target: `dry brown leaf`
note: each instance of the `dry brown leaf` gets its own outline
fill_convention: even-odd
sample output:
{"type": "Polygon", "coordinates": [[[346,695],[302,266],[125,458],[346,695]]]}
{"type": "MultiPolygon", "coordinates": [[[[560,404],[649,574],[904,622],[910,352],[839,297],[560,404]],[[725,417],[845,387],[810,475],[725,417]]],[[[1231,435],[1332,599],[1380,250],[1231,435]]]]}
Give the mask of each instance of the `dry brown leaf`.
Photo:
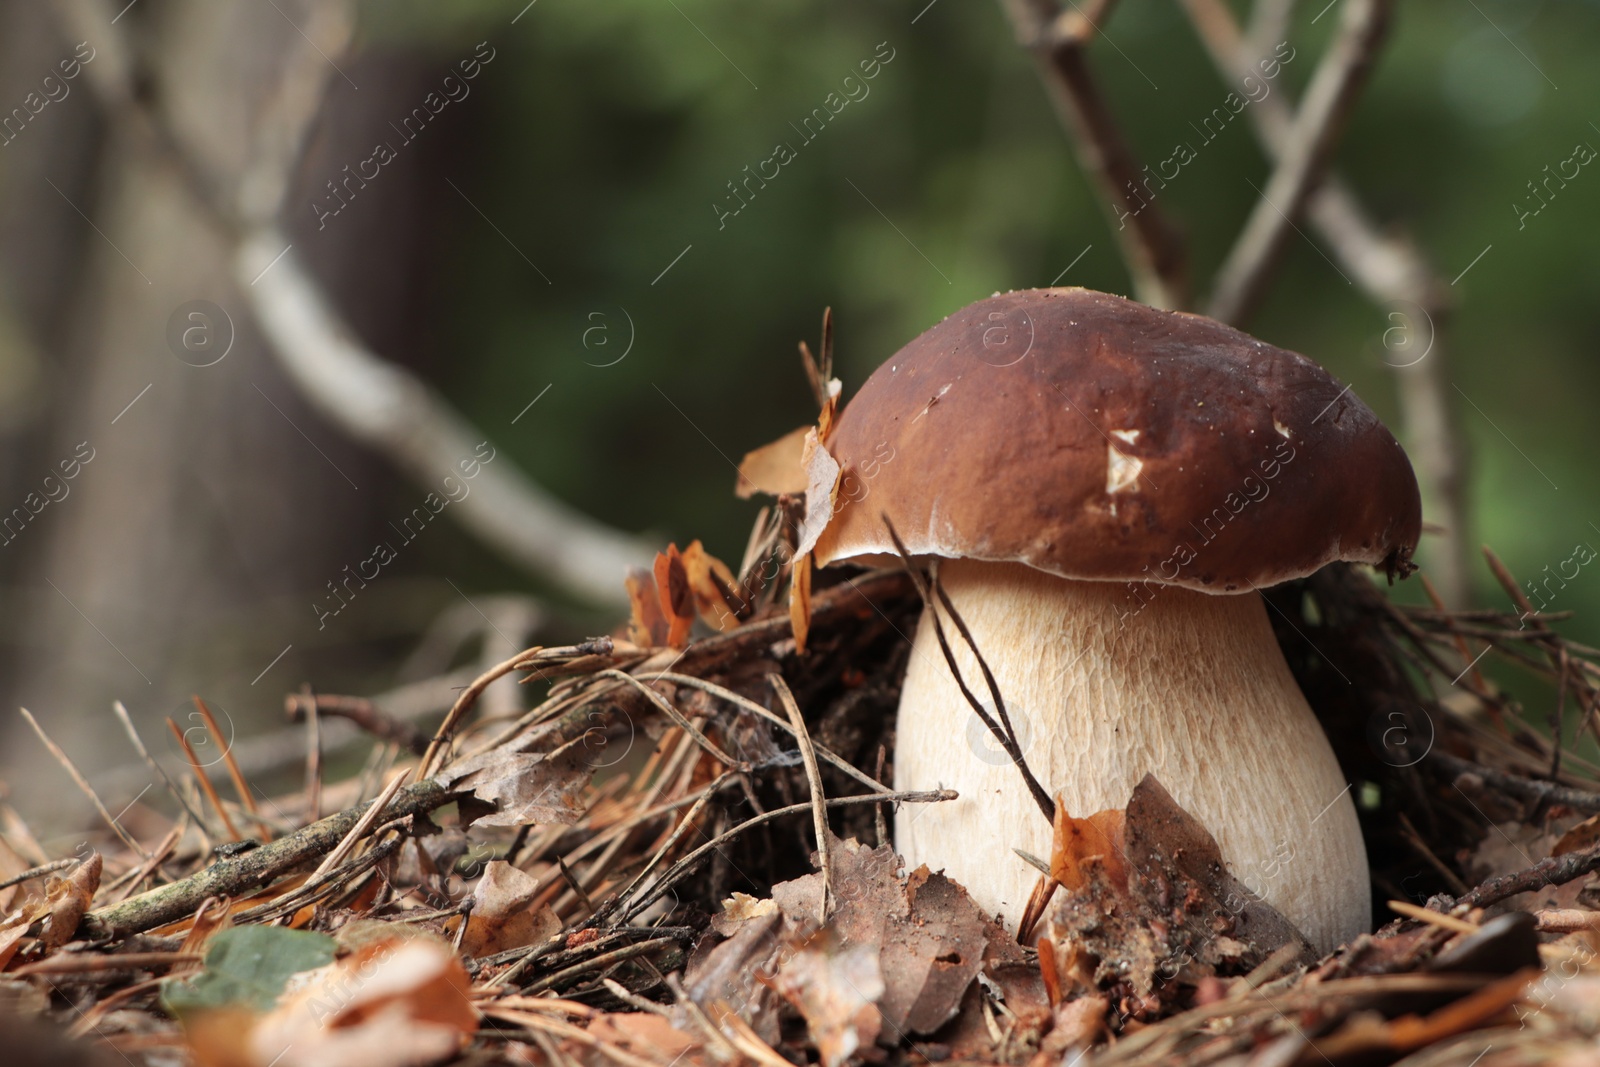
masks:
{"type": "Polygon", "coordinates": [[[721,912],[712,918],[711,927],[721,937],[731,937],[748,922],[778,914],[778,908],[774,900],[757,898],[736,891],[733,896],[723,901],[721,912]]]}
{"type": "MultiPolygon", "coordinates": [[[[685,1067],[697,1061],[685,1055],[701,1048],[703,1042],[693,1034],[673,1026],[669,1020],[649,1012],[603,1013],[588,1023],[587,1032],[604,1045],[621,1049],[646,1059],[685,1067]]],[[[601,1063],[614,1067],[615,1061],[607,1058],[592,1047],[568,1040],[562,1049],[579,1061],[601,1063]]]]}
{"type": "Polygon", "coordinates": [[[548,905],[532,906],[542,885],[537,879],[501,859],[488,862],[474,890],[474,906],[467,919],[467,929],[460,945],[467,956],[480,957],[546,940],[560,930],[562,924],[548,905]]]}
{"type": "Polygon", "coordinates": [[[1074,890],[1082,888],[1088,877],[1079,867],[1090,858],[1102,860],[1107,875],[1116,884],[1126,888],[1127,872],[1123,860],[1124,812],[1114,809],[1098,812],[1081,819],[1072,817],[1062,800],[1058,797],[1054,830],[1054,842],[1050,865],[1052,878],[1064,888],[1074,890]]]}
{"type": "Polygon", "coordinates": [[[801,459],[808,432],[814,428],[808,425],[800,427],[770,443],[747,453],[739,464],[735,492],[738,499],[747,499],[758,493],[776,496],[781,493],[799,493],[807,488],[807,475],[801,459]]]}
{"type": "MultiPolygon", "coordinates": [[[[732,1011],[751,1024],[761,1039],[770,1044],[777,1041],[780,1034],[775,992],[761,979],[771,973],[782,948],[779,936],[783,916],[775,910],[740,923],[730,939],[716,943],[710,938],[701,941],[685,967],[684,986],[691,1000],[709,1011],[721,1004],[721,1010],[732,1011]]],[[[674,1019],[681,1026],[691,1029],[693,1024],[680,1006],[674,1013],[674,1019]]]]}
{"type": "Polygon", "coordinates": [[[659,598],[653,573],[643,568],[635,567],[629,570],[625,583],[630,603],[629,640],[642,648],[657,647],[666,641],[668,626],[659,598]]]}
{"type": "Polygon", "coordinates": [[[876,1003],[886,990],[878,951],[874,945],[844,941],[825,928],[786,954],[773,980],[774,988],[800,1011],[807,1021],[810,1036],[827,1067],[839,1067],[862,1049],[871,1047],[879,1037],[883,1021],[876,1003]]]}
{"type": "Polygon", "coordinates": [[[669,545],[666,551],[657,554],[654,565],[654,574],[659,601],[668,624],[665,644],[673,648],[682,648],[686,646],[695,616],[695,611],[686,568],[681,554],[674,543],[669,545]]]}
{"type": "Polygon", "coordinates": [[[18,950],[33,920],[28,910],[19,910],[0,920],[0,971],[4,970],[18,950]]]}
{"type": "Polygon", "coordinates": [[[795,553],[797,557],[811,552],[834,513],[834,506],[841,473],[840,467],[813,428],[807,432],[802,459],[807,478],[805,493],[805,511],[801,521],[799,541],[795,553]]]}
{"type": "Polygon", "coordinates": [[[795,643],[796,654],[804,654],[808,637],[811,614],[811,589],[812,559],[808,554],[799,556],[795,561],[791,573],[791,586],[789,606],[789,615],[795,643]]]}
{"type": "Polygon", "coordinates": [[[1565,832],[1554,845],[1551,852],[1551,856],[1558,856],[1571,852],[1587,849],[1600,842],[1600,815],[1594,815],[1584,820],[1565,832]]]}
{"type": "Polygon", "coordinates": [[[524,753],[495,749],[447,768],[439,777],[450,790],[470,791],[479,799],[495,805],[497,810],[476,820],[479,825],[519,827],[526,824],[574,824],[585,810],[580,796],[593,775],[593,768],[584,762],[580,753],[569,751],[552,758],[543,753],[524,753]]]}
{"type": "MultiPolygon", "coordinates": [[[[879,953],[885,987],[880,1004],[889,1041],[905,1033],[928,1034],[956,1016],[965,993],[982,968],[991,942],[1007,940],[1002,930],[993,925],[959,885],[922,867],[902,877],[897,872],[901,862],[887,845],[873,850],[853,840],[832,842],[834,908],[827,926],[845,942],[871,946],[879,953]]],[[[773,897],[794,929],[805,929],[819,912],[822,876],[816,873],[774,887],[773,897]]]]}
{"type": "Polygon", "coordinates": [[[740,624],[739,612],[741,605],[738,581],[726,564],[706,551],[699,540],[695,540],[684,550],[682,557],[690,591],[700,618],[713,628],[722,631],[734,629],[740,624]]]}
{"type": "Polygon", "coordinates": [[[300,1067],[421,1067],[455,1055],[477,1028],[477,1013],[469,999],[471,982],[460,962],[447,947],[428,938],[404,937],[367,944],[330,966],[308,974],[301,984],[287,993],[274,1010],[256,1022],[243,1043],[252,1064],[261,1067],[289,1061],[300,1067]]]}
{"type": "Polygon", "coordinates": [[[1054,865],[1077,883],[1058,892],[1048,929],[1057,973],[1050,978],[1062,995],[1085,986],[1085,954],[1095,962],[1092,982],[1126,981],[1140,998],[1147,998],[1179,976],[1203,977],[1223,965],[1242,972],[1285,944],[1296,944],[1300,959],[1309,962],[1315,955],[1297,929],[1226,870],[1218,845],[1202,824],[1178,805],[1154,777],[1148,775],[1135,787],[1124,815],[1120,843],[1115,840],[1114,823],[1105,812],[1086,820],[1061,819],[1054,865]]]}
{"type": "Polygon", "coordinates": [[[51,878],[47,888],[48,914],[46,925],[40,936],[41,947],[47,952],[55,950],[70,941],[83,917],[89,909],[93,898],[98,889],[102,870],[102,860],[98,852],[91,852],[89,858],[83,861],[64,878],[51,878]]]}
{"type": "MultiPolygon", "coordinates": [[[[8,880],[29,870],[33,866],[10,846],[3,835],[0,835],[0,881],[8,880]]],[[[28,894],[30,883],[24,882],[0,890],[0,912],[10,909],[20,898],[28,894]]]]}

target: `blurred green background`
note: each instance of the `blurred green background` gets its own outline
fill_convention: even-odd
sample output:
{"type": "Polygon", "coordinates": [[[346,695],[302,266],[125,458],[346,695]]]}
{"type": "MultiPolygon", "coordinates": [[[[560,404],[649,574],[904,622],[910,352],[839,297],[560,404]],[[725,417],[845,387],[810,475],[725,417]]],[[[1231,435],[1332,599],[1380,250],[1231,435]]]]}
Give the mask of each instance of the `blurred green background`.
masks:
{"type": "MultiPolygon", "coordinates": [[[[556,283],[546,286],[466,204],[445,200],[438,330],[453,354],[438,381],[481,424],[492,427],[550,382],[552,392],[504,443],[546,485],[606,521],[739,555],[753,508],[731,498],[732,459],[808,418],[812,410],[795,357],[796,340],[816,341],[821,307],[833,306],[846,396],[898,346],[951,311],[997,290],[1047,285],[1077,259],[1060,283],[1129,292],[1110,227],[1073,160],[1030,62],[994,4],[729,3],[701,0],[631,6],[542,0],[509,28],[503,4],[459,5],[447,19],[418,2],[367,11],[372,40],[430,47],[443,64],[481,38],[504,50],[461,115],[460,169],[474,175],[479,205],[556,283]],[[726,201],[725,183],[759,160],[884,40],[897,58],[722,231],[711,204],[726,201]],[[634,350],[616,367],[594,368],[618,352],[584,348],[588,312],[605,312],[620,342],[619,306],[638,327],[634,350]],[[689,244],[694,246],[659,283],[650,281],[689,244]]],[[[1600,173],[1586,169],[1521,230],[1513,203],[1531,204],[1527,186],[1584,142],[1600,147],[1600,3],[1413,2],[1400,5],[1387,49],[1347,132],[1336,163],[1382,223],[1410,231],[1447,281],[1492,247],[1452,289],[1459,306],[1447,334],[1458,417],[1470,452],[1473,541],[1488,541],[1524,579],[1567,558],[1580,540],[1600,547],[1596,401],[1600,394],[1600,173]]],[[[1140,158],[1160,160],[1228,93],[1175,3],[1117,5],[1091,60],[1140,158]]],[[[1395,426],[1397,411],[1381,338],[1395,323],[1297,236],[1250,331],[1321,361],[1395,426]]],[[[1269,169],[1242,121],[1202,149],[1161,197],[1188,233],[1197,290],[1204,292],[1269,169]]],[[[1296,53],[1273,87],[1300,94],[1337,19],[1300,4],[1288,37],[1296,53]]],[[[1573,632],[1600,639],[1600,579],[1584,571],[1550,608],[1580,611],[1573,632]]],[[[1476,558],[1476,594],[1485,605],[1504,600],[1476,558]]]]}

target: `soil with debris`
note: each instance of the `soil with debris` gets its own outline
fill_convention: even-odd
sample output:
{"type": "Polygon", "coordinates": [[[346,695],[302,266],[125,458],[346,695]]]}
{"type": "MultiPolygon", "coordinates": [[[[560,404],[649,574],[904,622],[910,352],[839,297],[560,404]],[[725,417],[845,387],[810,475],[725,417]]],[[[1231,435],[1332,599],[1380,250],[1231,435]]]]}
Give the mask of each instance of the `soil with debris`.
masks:
{"type": "Polygon", "coordinates": [[[0,1018],[8,1062],[383,1066],[458,1063],[626,1065],[973,1062],[1015,1064],[1245,1063],[1354,1065],[1593,1061],[1600,1024],[1599,767],[1560,746],[1596,729],[1600,651],[1568,642],[1533,612],[1496,559],[1513,613],[1395,607],[1368,577],[1340,565],[1269,592],[1281,646],[1357,789],[1382,927],[1319,960],[1294,928],[1228,874],[1209,832],[1148,778],[1122,811],[1056,818],[1056,847],[1017,940],[941,873],[903,867],[886,838],[893,804],[939,802],[946,794],[891,791],[895,705],[922,586],[902,570],[818,572],[782,536],[798,500],[783,497],[759,524],[738,574],[694,544],[629,579],[635,611],[625,635],[522,653],[469,686],[433,737],[412,734],[367,701],[327,695],[289,699],[302,719],[346,715],[375,736],[367,773],[255,804],[244,778],[171,782],[175,815],[145,841],[106,836],[87,856],[49,857],[10,809],[0,811],[0,1018]],[[518,719],[476,719],[476,697],[496,678],[514,674],[546,692],[518,719]],[[1483,675],[1484,652],[1537,678],[1547,707],[1527,710],[1483,675]],[[1556,743],[1524,723],[1550,721],[1556,743]],[[1322,653],[1347,667],[1333,679],[1322,653]]]}

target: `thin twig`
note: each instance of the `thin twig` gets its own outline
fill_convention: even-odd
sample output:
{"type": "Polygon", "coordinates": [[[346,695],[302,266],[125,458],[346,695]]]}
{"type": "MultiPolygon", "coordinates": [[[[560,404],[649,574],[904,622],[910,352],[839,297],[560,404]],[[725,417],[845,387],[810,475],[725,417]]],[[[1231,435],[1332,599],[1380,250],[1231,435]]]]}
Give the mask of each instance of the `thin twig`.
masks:
{"type": "Polygon", "coordinates": [[[133,723],[130,715],[121,701],[117,700],[112,703],[113,710],[143,762],[161,778],[168,792],[184,811],[188,813],[198,827],[204,827],[204,820],[200,813],[191,805],[167,773],[153,757],[147,749],[133,723]]]}
{"type": "Polygon", "coordinates": [[[201,716],[207,730],[221,750],[224,763],[244,808],[256,821],[264,834],[270,834],[260,817],[253,795],[233,756],[231,743],[225,740],[211,711],[202,699],[196,694],[192,699],[201,716]]]}
{"type": "MultiPolygon", "coordinates": [[[[1086,46],[1095,27],[1086,20],[1081,24],[1061,20],[1062,10],[1053,0],[1000,0],[1020,45],[1030,52],[1084,172],[1098,188],[1140,301],[1158,308],[1185,308],[1189,302],[1187,255],[1181,232],[1169,221],[1158,203],[1138,197],[1139,182],[1148,181],[1087,67],[1086,46]]],[[[1099,6],[1102,19],[1110,5],[1099,6]]]]}
{"type": "Polygon", "coordinates": [[[615,963],[633,959],[677,944],[677,938],[665,937],[626,945],[545,976],[523,988],[524,994],[537,994],[556,987],[587,974],[603,970],[615,963]]]}
{"type": "Polygon", "coordinates": [[[1340,30],[1316,69],[1277,159],[1277,166],[1218,273],[1207,314],[1222,321],[1237,324],[1248,317],[1262,297],[1309,196],[1323,176],[1385,35],[1394,0],[1349,0],[1344,6],[1340,30]]]}
{"type": "MultiPolygon", "coordinates": [[[[681,686],[700,689],[752,713],[787,732],[793,737],[798,736],[792,724],[754,701],[720,685],[697,677],[669,671],[658,671],[634,676],[644,679],[668,681],[681,686]]],[[[820,758],[868,788],[878,792],[888,792],[890,788],[825,747],[817,744],[813,741],[813,747],[820,758]]]]}
{"type": "Polygon", "coordinates": [[[768,674],[768,680],[785,708],[799,744],[811,796],[814,830],[817,841],[818,862],[823,878],[819,923],[825,923],[832,909],[833,875],[829,844],[830,831],[827,817],[826,804],[817,758],[801,711],[791,691],[781,675],[774,672],[768,674]]]}
{"type": "Polygon", "coordinates": [[[366,811],[345,836],[314,870],[308,880],[306,885],[315,885],[327,873],[344,860],[356,843],[383,814],[385,810],[411,774],[411,768],[402,768],[391,780],[377,799],[366,811]]]}
{"type": "Polygon", "coordinates": [[[714,758],[728,767],[741,771],[749,770],[750,764],[746,761],[736,760],[713,742],[665,697],[632,675],[619,670],[609,669],[600,672],[595,676],[610,678],[627,683],[640,692],[698,745],[714,758]]]}
{"type": "Polygon", "coordinates": [[[370,698],[307,692],[288,695],[285,700],[285,710],[291,722],[299,722],[314,714],[318,717],[326,715],[345,719],[379,740],[396,742],[419,758],[426,754],[431,737],[410,724],[387,714],[370,698]]]}
{"type": "Polygon", "coordinates": [[[31,868],[0,882],[0,891],[25,882],[39,878],[73,866],[80,861],[75,858],[65,858],[31,868]]]}
{"type": "Polygon", "coordinates": [[[112,815],[97,794],[64,751],[48,736],[34,717],[26,708],[18,708],[21,714],[54,758],[59,762],[81,791],[85,793],[108,826],[119,839],[142,858],[148,859],[148,855],[143,849],[112,815]]]}
{"type": "MultiPolygon", "coordinates": [[[[1013,733],[994,719],[965,682],[939,618],[936,597],[927,580],[916,567],[888,517],[884,515],[882,519],[907,571],[923,600],[937,641],[953,679],[969,705],[1017,767],[1036,803],[1052,826],[1055,818],[1055,804],[1040,784],[1027,764],[1013,733]]],[[[974,644],[972,648],[982,669],[992,684],[994,680],[988,674],[986,665],[974,644]]],[[[1001,714],[1005,714],[996,686],[990,691],[1001,714]]],[[[960,619],[952,610],[952,622],[960,619]]]]}
{"type": "Polygon", "coordinates": [[[221,819],[232,840],[236,842],[242,840],[242,836],[235,826],[185,734],[175,721],[169,715],[166,722],[181,748],[190,767],[201,788],[221,819]]]}

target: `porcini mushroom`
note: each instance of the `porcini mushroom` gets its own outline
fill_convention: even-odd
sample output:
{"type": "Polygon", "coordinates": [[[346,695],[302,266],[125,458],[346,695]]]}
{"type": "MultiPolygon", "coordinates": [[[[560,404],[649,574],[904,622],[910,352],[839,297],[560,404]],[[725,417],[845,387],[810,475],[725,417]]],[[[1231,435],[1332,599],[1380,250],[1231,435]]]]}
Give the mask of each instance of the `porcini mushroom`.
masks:
{"type": "MultiPolygon", "coordinates": [[[[887,516],[913,556],[938,558],[938,576],[995,675],[1030,769],[1074,816],[1125,806],[1135,785],[1149,772],[1215,835],[1229,868],[1326,951],[1370,927],[1369,879],[1364,846],[1349,785],[1276,643],[1261,588],[1311,574],[1336,559],[1368,563],[1403,578],[1420,531],[1420,501],[1410,461],[1374,413],[1314,362],[1201,316],[1154,310],[1118,297],[1077,288],[999,293],[959,311],[906,345],[875,372],[843,411],[824,445],[841,466],[836,511],[815,542],[815,561],[893,559],[887,516]]],[[[916,636],[899,707],[894,777],[896,789],[955,788],[958,801],[903,808],[895,819],[896,848],[909,862],[943,870],[1014,926],[1039,875],[1013,851],[1049,857],[1052,831],[1012,761],[996,748],[952,679],[925,614],[916,636]]],[[[961,648],[957,660],[976,692],[984,693],[974,659],[961,648]]]]}

